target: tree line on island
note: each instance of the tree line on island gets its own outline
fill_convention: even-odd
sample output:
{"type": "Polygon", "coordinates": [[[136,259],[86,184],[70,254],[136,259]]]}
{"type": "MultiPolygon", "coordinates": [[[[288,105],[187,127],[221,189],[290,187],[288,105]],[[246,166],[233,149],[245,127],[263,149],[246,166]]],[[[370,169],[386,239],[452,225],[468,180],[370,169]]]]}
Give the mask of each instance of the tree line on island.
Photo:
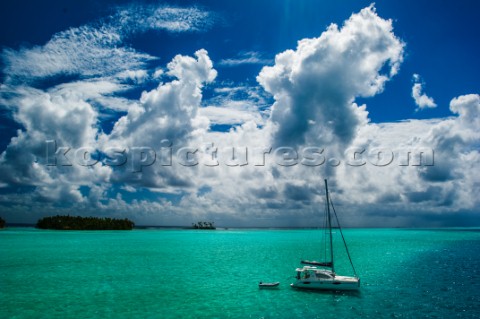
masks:
{"type": "Polygon", "coordinates": [[[193,229],[206,229],[213,230],[217,228],[214,226],[214,222],[201,222],[200,220],[200,222],[192,224],[193,229]]]}
{"type": "Polygon", "coordinates": [[[42,229],[67,230],[132,230],[135,224],[127,218],[123,219],[91,217],[69,216],[70,215],[64,216],[56,215],[58,216],[45,217],[38,220],[36,227],[42,229]]]}
{"type": "MultiPolygon", "coordinates": [[[[64,215],[57,215],[55,216],[45,217],[38,220],[35,226],[40,229],[67,230],[131,230],[135,226],[134,222],[126,218],[124,219],[91,217],[87,217],[64,215]]],[[[191,224],[193,229],[209,230],[215,230],[214,222],[199,221],[199,222],[191,224]]],[[[5,227],[6,221],[0,217],[0,229],[5,227]]]]}

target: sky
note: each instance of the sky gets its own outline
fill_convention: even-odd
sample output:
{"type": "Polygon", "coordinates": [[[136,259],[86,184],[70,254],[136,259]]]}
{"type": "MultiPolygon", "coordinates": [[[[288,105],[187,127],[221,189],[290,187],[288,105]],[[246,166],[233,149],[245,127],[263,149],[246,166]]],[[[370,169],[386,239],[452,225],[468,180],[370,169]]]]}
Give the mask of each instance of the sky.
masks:
{"type": "Polygon", "coordinates": [[[59,214],[129,218],[139,225],[186,226],[198,221],[212,221],[223,227],[320,227],[325,199],[324,179],[328,180],[330,193],[343,227],[448,227],[480,225],[480,182],[480,91],[479,3],[475,1],[376,1],[295,1],[291,0],[223,1],[21,1],[0,3],[0,216],[12,223],[33,223],[41,217],[59,214]]]}

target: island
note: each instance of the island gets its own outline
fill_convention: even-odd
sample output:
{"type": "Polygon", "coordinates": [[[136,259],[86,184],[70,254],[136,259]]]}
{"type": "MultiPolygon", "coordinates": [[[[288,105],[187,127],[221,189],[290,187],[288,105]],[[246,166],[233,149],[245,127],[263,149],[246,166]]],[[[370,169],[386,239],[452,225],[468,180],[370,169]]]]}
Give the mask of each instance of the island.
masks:
{"type": "Polygon", "coordinates": [[[193,223],[192,226],[193,229],[201,229],[210,230],[214,230],[217,228],[214,226],[214,222],[200,222],[196,223],[193,223]]]}
{"type": "Polygon", "coordinates": [[[5,220],[0,217],[0,229],[1,229],[5,227],[5,222],[6,224],[5,220]]]}
{"type": "Polygon", "coordinates": [[[134,227],[134,223],[128,219],[101,218],[97,217],[65,216],[56,215],[58,216],[45,217],[38,220],[36,227],[42,229],[67,230],[130,230],[134,227]]]}

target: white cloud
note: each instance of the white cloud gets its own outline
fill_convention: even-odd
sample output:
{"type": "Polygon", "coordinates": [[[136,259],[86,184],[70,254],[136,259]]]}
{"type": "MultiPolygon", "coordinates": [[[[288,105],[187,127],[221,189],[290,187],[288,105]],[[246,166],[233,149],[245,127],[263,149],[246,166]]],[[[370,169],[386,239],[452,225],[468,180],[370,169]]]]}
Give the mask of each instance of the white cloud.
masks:
{"type": "MultiPolygon", "coordinates": [[[[398,221],[388,217],[399,216],[404,227],[424,222],[423,218],[428,215],[432,221],[436,219],[441,223],[442,216],[452,216],[455,212],[472,210],[479,204],[479,200],[470,195],[480,190],[475,182],[480,176],[474,166],[480,155],[476,146],[480,141],[480,134],[477,130],[480,118],[480,98],[478,94],[470,94],[451,99],[450,108],[458,117],[429,120],[412,120],[396,123],[368,124],[362,128],[352,144],[353,148],[367,150],[362,156],[368,164],[362,166],[340,166],[338,172],[339,187],[349,197],[346,202],[353,202],[359,211],[367,207],[381,216],[385,225],[392,225],[398,221]],[[367,153],[377,147],[394,151],[392,164],[379,167],[368,163],[367,153]],[[414,166],[418,158],[412,155],[420,150],[432,150],[433,165],[414,166]],[[401,166],[407,158],[408,152],[411,152],[410,166],[401,166]]],[[[359,223],[370,223],[377,215],[361,214],[361,216],[350,216],[359,223]]]]}
{"type": "Polygon", "coordinates": [[[213,13],[193,7],[184,8],[167,6],[145,5],[128,5],[120,9],[112,18],[112,25],[120,26],[118,28],[125,32],[129,32],[133,33],[142,32],[146,30],[166,30],[171,32],[201,31],[210,28],[216,18],[213,13]]]}
{"type": "MultiPolygon", "coordinates": [[[[47,140],[55,140],[58,147],[66,146],[76,149],[83,147],[95,147],[98,130],[97,125],[97,111],[86,100],[85,92],[75,90],[83,87],[71,84],[45,91],[24,87],[16,88],[12,99],[8,101],[9,105],[14,111],[14,118],[22,127],[1,155],[0,160],[0,169],[2,178],[12,186],[31,186],[35,188],[32,200],[37,201],[54,201],[65,200],[66,204],[84,201],[78,187],[82,185],[90,185],[107,182],[110,174],[110,167],[96,166],[89,168],[77,165],[67,166],[62,166],[60,161],[55,169],[47,165],[47,140]]],[[[97,92],[111,90],[111,88],[99,85],[97,92]]],[[[91,92],[86,96],[92,96],[98,93],[91,92]]]]}
{"type": "Polygon", "coordinates": [[[258,125],[263,125],[264,121],[260,113],[256,109],[252,110],[249,106],[243,102],[239,102],[231,101],[229,104],[222,107],[214,106],[210,106],[204,107],[199,109],[199,115],[208,118],[211,124],[218,124],[229,125],[242,124],[247,122],[252,121],[258,125]]]}
{"type": "Polygon", "coordinates": [[[126,185],[121,188],[122,189],[126,191],[131,193],[135,193],[137,190],[137,189],[129,185],[126,185]]]}
{"type": "Polygon", "coordinates": [[[164,70],[161,68],[159,68],[155,70],[152,76],[155,79],[162,78],[160,77],[164,74],[164,70]]]}
{"type": "Polygon", "coordinates": [[[148,79],[148,74],[146,70],[126,70],[117,75],[118,78],[124,80],[129,80],[136,84],[138,84],[142,83],[148,79]]]}
{"type": "Polygon", "coordinates": [[[458,114],[463,124],[474,131],[480,127],[480,117],[477,115],[480,114],[480,96],[477,94],[468,94],[452,99],[450,103],[450,109],[453,113],[458,114]]]}
{"type": "Polygon", "coordinates": [[[260,86],[251,86],[247,84],[237,84],[233,87],[231,83],[222,82],[217,84],[213,90],[215,95],[202,103],[205,107],[199,108],[199,114],[207,118],[211,124],[222,124],[229,125],[240,124],[252,121],[258,125],[264,125],[269,115],[270,97],[260,86]]]}
{"type": "Polygon", "coordinates": [[[224,59],[220,60],[219,65],[222,66],[230,67],[243,65],[248,64],[269,64],[273,62],[273,60],[264,58],[262,56],[259,52],[249,51],[250,52],[245,52],[239,53],[237,57],[233,58],[224,59]]]}
{"type": "Polygon", "coordinates": [[[420,76],[417,74],[413,74],[414,84],[412,88],[412,96],[414,100],[416,105],[418,106],[417,111],[423,109],[429,108],[433,108],[437,107],[437,104],[435,103],[433,98],[429,97],[424,93],[423,92],[423,86],[424,84],[420,82],[420,76]]]}
{"type": "Polygon", "coordinates": [[[214,90],[215,95],[211,97],[202,104],[206,105],[221,106],[226,105],[232,102],[237,103],[243,103],[250,106],[249,109],[253,107],[259,112],[269,109],[271,105],[272,96],[264,90],[261,86],[244,83],[236,83],[222,82],[220,83],[216,83],[214,90]]]}
{"type": "Polygon", "coordinates": [[[163,6],[143,6],[131,5],[120,9],[110,17],[93,23],[57,33],[44,46],[35,46],[31,48],[20,48],[19,50],[5,49],[2,54],[5,65],[4,73],[7,74],[7,81],[20,82],[32,81],[40,78],[61,75],[74,75],[84,77],[102,77],[129,72],[136,72],[148,63],[156,58],[148,54],[136,51],[124,44],[124,40],[132,35],[150,30],[165,30],[171,32],[197,31],[209,27],[212,23],[212,13],[195,8],[183,8],[163,6]]]}
{"type": "Polygon", "coordinates": [[[367,113],[363,106],[357,106],[354,102],[354,98],[372,96],[382,91],[386,81],[396,74],[402,61],[403,43],[393,34],[391,21],[380,18],[376,13],[374,7],[370,6],[351,16],[341,28],[333,24],[317,38],[299,40],[296,50],[288,50],[277,55],[275,59],[275,65],[263,68],[257,79],[266,90],[274,96],[275,102],[272,108],[271,121],[276,127],[275,144],[302,144],[322,141],[325,145],[340,142],[347,146],[355,136],[358,128],[367,123],[367,113]],[[380,72],[386,64],[389,70],[384,74],[380,72]]]}
{"type": "MultiPolygon", "coordinates": [[[[167,66],[167,74],[176,78],[170,82],[160,83],[158,87],[150,91],[143,91],[139,103],[129,109],[128,114],[120,118],[116,123],[111,133],[107,135],[100,135],[100,145],[115,146],[125,148],[135,146],[147,146],[155,150],[162,149],[162,140],[167,140],[178,145],[184,145],[193,138],[197,129],[205,130],[204,123],[198,120],[197,114],[202,98],[201,90],[205,83],[213,82],[217,74],[209,57],[207,51],[202,49],[195,52],[195,58],[187,56],[177,55],[167,66]]],[[[153,188],[167,188],[173,185],[186,186],[190,184],[187,172],[166,169],[157,166],[147,167],[148,173],[133,175],[130,169],[116,170],[113,178],[118,182],[126,182],[135,183],[141,186],[153,188]]]]}
{"type": "Polygon", "coordinates": [[[6,66],[3,72],[8,75],[8,81],[20,82],[31,81],[40,78],[58,75],[80,75],[84,77],[107,76],[126,70],[143,67],[145,63],[154,58],[148,55],[120,45],[122,37],[116,30],[109,28],[97,28],[90,26],[83,26],[58,33],[48,42],[43,46],[36,46],[32,48],[25,48],[18,50],[6,49],[3,53],[3,58],[6,66]]]}

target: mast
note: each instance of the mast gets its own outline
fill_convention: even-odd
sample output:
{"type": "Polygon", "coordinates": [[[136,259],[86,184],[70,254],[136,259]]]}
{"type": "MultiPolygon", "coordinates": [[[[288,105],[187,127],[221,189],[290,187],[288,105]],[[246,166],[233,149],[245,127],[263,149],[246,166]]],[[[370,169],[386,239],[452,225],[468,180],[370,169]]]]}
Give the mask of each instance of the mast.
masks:
{"type": "Polygon", "coordinates": [[[330,207],[332,204],[330,201],[327,182],[327,179],[325,179],[326,201],[326,220],[325,231],[328,226],[329,237],[330,241],[330,261],[326,261],[326,249],[327,251],[326,243],[325,239],[324,254],[325,258],[322,262],[316,261],[302,260],[301,263],[304,264],[317,266],[328,267],[332,269],[332,272],[334,272],[334,258],[333,247],[332,224],[330,207]]]}
{"type": "Polygon", "coordinates": [[[331,264],[332,272],[334,272],[334,258],[333,247],[332,232],[332,228],[330,210],[330,206],[329,195],[328,190],[327,179],[325,179],[326,198],[327,208],[327,217],[329,230],[330,244],[331,264]]]}

